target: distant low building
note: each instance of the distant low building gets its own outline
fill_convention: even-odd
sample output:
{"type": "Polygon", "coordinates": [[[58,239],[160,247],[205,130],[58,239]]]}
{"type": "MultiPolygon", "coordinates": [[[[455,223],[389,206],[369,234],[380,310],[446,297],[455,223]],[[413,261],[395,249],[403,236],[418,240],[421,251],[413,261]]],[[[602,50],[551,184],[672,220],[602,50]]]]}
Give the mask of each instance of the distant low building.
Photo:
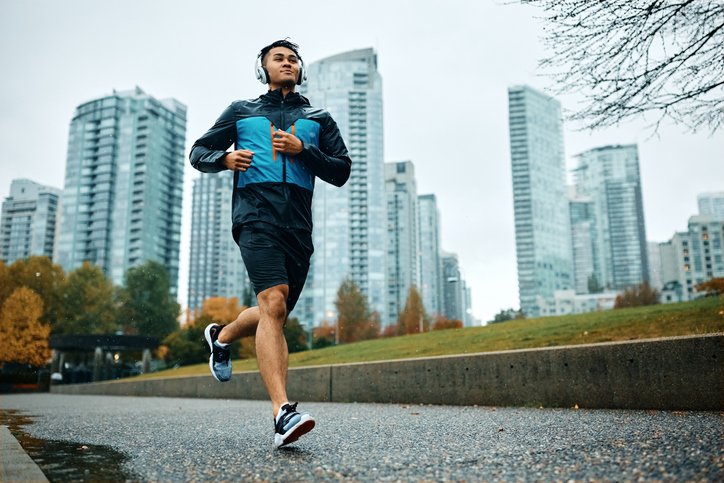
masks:
{"type": "Polygon", "coordinates": [[[577,314],[614,309],[616,297],[621,293],[617,291],[613,291],[591,294],[576,294],[574,290],[561,290],[554,292],[554,296],[552,300],[541,297],[539,301],[541,308],[541,316],[547,316],[577,314]]]}
{"type": "Polygon", "coordinates": [[[660,303],[674,303],[681,302],[685,300],[682,286],[680,285],[678,281],[672,281],[667,283],[661,288],[659,298],[660,303]]]}

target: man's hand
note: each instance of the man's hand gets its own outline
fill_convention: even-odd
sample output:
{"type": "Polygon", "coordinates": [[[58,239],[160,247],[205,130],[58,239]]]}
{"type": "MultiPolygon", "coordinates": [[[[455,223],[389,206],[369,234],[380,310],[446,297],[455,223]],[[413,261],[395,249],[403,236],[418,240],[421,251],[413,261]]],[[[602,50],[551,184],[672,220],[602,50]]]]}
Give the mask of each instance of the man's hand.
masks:
{"type": "Polygon", "coordinates": [[[235,171],[241,171],[245,172],[250,166],[254,153],[251,151],[242,149],[227,153],[223,159],[223,164],[227,169],[235,171]]]}
{"type": "Polygon", "coordinates": [[[295,136],[280,129],[274,133],[273,144],[274,149],[285,154],[292,155],[298,155],[303,149],[303,144],[301,140],[295,136]]]}

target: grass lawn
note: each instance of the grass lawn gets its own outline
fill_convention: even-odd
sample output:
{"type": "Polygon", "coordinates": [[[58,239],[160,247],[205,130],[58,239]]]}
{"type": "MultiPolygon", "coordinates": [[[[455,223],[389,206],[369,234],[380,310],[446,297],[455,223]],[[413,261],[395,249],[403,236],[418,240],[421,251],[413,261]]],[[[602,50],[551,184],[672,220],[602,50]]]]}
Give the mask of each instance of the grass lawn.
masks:
{"type": "MultiPolygon", "coordinates": [[[[373,340],[290,354],[290,367],[295,367],[435,356],[581,344],[724,332],[724,297],[707,297],[692,302],[613,310],[583,314],[510,321],[480,327],[429,332],[421,334],[373,340]]],[[[208,374],[208,362],[137,376],[141,378],[156,378],[208,374]]],[[[235,372],[257,370],[256,359],[236,360],[232,363],[235,372]]]]}

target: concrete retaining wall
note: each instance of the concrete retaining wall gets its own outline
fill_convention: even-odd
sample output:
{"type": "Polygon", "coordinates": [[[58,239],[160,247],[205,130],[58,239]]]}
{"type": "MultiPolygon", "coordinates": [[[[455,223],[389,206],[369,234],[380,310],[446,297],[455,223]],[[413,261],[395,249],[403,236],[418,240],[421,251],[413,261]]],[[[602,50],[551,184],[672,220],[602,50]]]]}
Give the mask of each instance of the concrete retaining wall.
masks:
{"type": "MultiPolygon", "coordinates": [[[[465,355],[289,369],[288,395],[295,400],[314,401],[447,404],[452,405],[525,406],[600,408],[724,410],[724,333],[701,336],[679,337],[638,341],[497,352],[465,355]]],[[[210,375],[161,379],[55,386],[50,390],[57,393],[255,399],[268,399],[258,372],[236,373],[229,383],[218,383],[210,375]]]]}

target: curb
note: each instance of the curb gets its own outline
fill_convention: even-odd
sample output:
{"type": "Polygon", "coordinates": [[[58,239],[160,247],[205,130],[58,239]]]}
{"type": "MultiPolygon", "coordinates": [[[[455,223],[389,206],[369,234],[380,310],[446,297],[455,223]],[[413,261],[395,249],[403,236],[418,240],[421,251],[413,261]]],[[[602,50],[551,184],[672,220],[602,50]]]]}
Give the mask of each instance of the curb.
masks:
{"type": "MultiPolygon", "coordinates": [[[[724,333],[689,336],[460,355],[297,368],[289,370],[288,392],[295,400],[329,402],[411,403],[455,405],[572,407],[611,409],[724,410],[724,333]]],[[[142,396],[224,398],[264,400],[269,399],[257,371],[236,373],[230,382],[220,384],[208,375],[53,386],[52,393],[142,396]]]]}
{"type": "Polygon", "coordinates": [[[0,481],[5,482],[47,482],[49,481],[37,465],[23,449],[22,447],[10,431],[7,426],[0,426],[0,481]]]}

